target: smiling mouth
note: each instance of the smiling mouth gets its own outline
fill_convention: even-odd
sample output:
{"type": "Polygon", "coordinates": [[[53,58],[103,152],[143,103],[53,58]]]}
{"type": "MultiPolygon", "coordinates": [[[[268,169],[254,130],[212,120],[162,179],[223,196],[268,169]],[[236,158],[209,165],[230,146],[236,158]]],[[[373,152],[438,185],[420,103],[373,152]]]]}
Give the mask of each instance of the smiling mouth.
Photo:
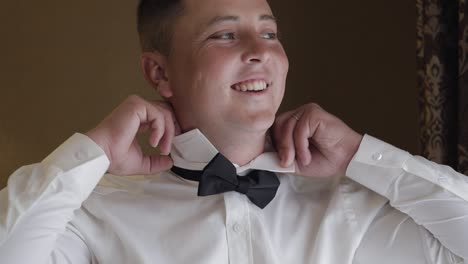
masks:
{"type": "Polygon", "coordinates": [[[267,90],[270,85],[266,81],[262,80],[256,80],[252,81],[248,81],[235,84],[231,86],[231,88],[237,91],[244,92],[261,92],[267,90]]]}

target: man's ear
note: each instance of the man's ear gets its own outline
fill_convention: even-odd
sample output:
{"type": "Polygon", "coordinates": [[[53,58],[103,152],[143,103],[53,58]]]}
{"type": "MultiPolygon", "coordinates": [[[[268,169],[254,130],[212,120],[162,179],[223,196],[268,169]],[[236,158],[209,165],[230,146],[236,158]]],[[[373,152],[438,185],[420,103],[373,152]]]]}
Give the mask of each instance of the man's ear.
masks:
{"type": "Polygon", "coordinates": [[[154,89],[158,92],[161,97],[167,98],[172,97],[173,93],[171,88],[169,84],[169,78],[167,70],[167,57],[163,55],[158,52],[144,52],[141,56],[140,62],[145,78],[154,89]]]}

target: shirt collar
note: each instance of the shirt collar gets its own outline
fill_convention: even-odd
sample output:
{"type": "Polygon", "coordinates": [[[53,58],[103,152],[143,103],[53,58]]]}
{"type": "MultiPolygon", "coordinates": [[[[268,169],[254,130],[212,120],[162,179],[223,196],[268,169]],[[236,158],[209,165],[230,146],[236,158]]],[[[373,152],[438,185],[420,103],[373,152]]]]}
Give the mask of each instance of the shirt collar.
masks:
{"type": "MultiPolygon", "coordinates": [[[[195,129],[178,136],[174,138],[171,152],[171,156],[174,162],[174,166],[192,170],[202,170],[219,152],[212,144],[202,133],[199,129],[195,129]]],[[[277,153],[272,151],[268,151],[261,154],[244,166],[240,166],[234,164],[237,170],[237,173],[241,173],[250,169],[257,169],[266,170],[274,172],[291,173],[295,172],[295,166],[294,164],[288,167],[282,167],[277,153]]],[[[269,150],[269,145],[268,141],[265,149],[269,150]]]]}

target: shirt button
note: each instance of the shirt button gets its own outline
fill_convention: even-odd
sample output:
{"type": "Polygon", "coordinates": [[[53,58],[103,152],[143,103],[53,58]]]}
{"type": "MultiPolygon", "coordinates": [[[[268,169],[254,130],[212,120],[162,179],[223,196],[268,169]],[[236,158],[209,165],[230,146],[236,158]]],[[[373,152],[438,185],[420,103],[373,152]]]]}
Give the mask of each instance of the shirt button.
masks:
{"type": "Polygon", "coordinates": [[[438,178],[438,182],[444,184],[442,183],[447,183],[448,182],[448,178],[445,176],[441,176],[438,178]]]}
{"type": "Polygon", "coordinates": [[[234,224],[233,228],[234,232],[239,233],[242,231],[242,228],[240,224],[236,223],[237,224],[234,224]]]}
{"type": "Polygon", "coordinates": [[[372,158],[374,161],[378,161],[382,160],[383,156],[382,153],[376,153],[372,155],[372,158]]]}

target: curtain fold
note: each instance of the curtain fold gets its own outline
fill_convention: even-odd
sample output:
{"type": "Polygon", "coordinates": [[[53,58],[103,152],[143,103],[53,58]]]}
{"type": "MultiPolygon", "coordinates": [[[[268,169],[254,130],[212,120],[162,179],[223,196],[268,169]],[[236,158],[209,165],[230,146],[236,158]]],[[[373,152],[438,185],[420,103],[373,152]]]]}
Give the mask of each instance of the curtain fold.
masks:
{"type": "Polygon", "coordinates": [[[465,0],[416,0],[417,10],[417,46],[418,78],[420,121],[420,129],[419,134],[421,155],[436,162],[449,165],[464,174],[468,175],[468,42],[468,16],[466,10],[465,0]]]}
{"type": "Polygon", "coordinates": [[[458,159],[458,170],[468,176],[468,7],[465,0],[460,0],[459,11],[460,30],[459,44],[460,46],[460,65],[459,92],[459,121],[458,119],[459,127],[458,159]]]}

